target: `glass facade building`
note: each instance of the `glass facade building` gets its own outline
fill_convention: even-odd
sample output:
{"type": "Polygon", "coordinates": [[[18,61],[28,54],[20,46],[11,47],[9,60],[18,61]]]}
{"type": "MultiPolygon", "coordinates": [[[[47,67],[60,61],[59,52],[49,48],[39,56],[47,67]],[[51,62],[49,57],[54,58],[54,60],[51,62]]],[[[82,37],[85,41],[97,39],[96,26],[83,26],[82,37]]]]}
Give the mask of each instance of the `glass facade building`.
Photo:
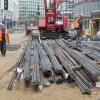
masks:
{"type": "Polygon", "coordinates": [[[39,7],[40,15],[44,15],[44,0],[19,0],[19,16],[22,17],[33,17],[35,15],[38,8],[39,5],[39,7]]]}
{"type": "MultiPolygon", "coordinates": [[[[73,23],[73,10],[74,0],[67,0],[66,2],[62,2],[62,5],[61,3],[58,9],[62,14],[67,16],[71,25],[72,21],[73,23]]],[[[71,26],[70,24],[69,26],[71,26]]]]}
{"type": "Polygon", "coordinates": [[[74,0],[76,1],[74,5],[74,17],[78,17],[81,13],[82,14],[86,17],[91,17],[91,13],[94,12],[100,11],[100,0],[77,0],[79,1],[74,0]]]}

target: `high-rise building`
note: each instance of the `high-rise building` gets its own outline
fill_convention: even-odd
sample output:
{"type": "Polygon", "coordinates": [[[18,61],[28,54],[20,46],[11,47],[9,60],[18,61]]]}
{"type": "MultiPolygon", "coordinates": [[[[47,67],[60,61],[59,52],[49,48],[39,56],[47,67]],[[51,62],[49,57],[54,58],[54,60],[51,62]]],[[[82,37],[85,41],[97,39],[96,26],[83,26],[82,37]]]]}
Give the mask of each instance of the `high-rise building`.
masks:
{"type": "Polygon", "coordinates": [[[74,0],[67,0],[66,5],[66,13],[67,15],[70,20],[73,19],[73,10],[74,0]]]}
{"type": "Polygon", "coordinates": [[[61,3],[63,4],[61,4],[59,9],[63,15],[66,15],[70,18],[68,19],[73,19],[73,10],[74,0],[67,0],[65,3],[65,1],[61,3]]]}
{"type": "Polygon", "coordinates": [[[74,0],[75,3],[80,3],[78,2],[87,1],[85,0],[74,0]]]}
{"type": "Polygon", "coordinates": [[[40,14],[40,15],[44,15],[44,0],[19,0],[19,17],[34,17],[38,8],[39,8],[40,14]]]}

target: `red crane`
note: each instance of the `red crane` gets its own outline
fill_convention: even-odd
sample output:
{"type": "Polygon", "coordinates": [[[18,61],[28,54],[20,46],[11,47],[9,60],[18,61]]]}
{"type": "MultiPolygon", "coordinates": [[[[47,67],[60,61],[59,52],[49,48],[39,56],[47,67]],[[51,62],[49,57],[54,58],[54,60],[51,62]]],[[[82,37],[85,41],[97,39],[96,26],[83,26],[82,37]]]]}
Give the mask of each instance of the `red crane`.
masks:
{"type": "Polygon", "coordinates": [[[43,31],[47,32],[45,31],[51,31],[62,32],[60,31],[64,32],[64,29],[67,28],[68,28],[68,20],[67,16],[62,16],[60,13],[58,17],[57,10],[58,9],[60,2],[61,4],[62,0],[44,0],[45,10],[45,16],[39,18],[39,29],[42,34],[43,31]]]}

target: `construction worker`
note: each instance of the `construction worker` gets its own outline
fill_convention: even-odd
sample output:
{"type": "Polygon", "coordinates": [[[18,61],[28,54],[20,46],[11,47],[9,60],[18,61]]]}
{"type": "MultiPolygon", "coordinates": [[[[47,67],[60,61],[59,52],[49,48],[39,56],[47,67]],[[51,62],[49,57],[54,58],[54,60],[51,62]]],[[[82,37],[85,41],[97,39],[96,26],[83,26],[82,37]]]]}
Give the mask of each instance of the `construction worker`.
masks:
{"type": "Polygon", "coordinates": [[[74,27],[77,32],[76,39],[76,44],[77,46],[81,44],[81,40],[83,35],[83,15],[81,13],[80,17],[75,19],[74,23],[74,27]]]}
{"type": "Polygon", "coordinates": [[[6,52],[6,43],[8,42],[9,44],[9,35],[7,31],[6,33],[5,27],[1,27],[0,36],[0,42],[1,52],[2,56],[5,56],[6,52]]]}

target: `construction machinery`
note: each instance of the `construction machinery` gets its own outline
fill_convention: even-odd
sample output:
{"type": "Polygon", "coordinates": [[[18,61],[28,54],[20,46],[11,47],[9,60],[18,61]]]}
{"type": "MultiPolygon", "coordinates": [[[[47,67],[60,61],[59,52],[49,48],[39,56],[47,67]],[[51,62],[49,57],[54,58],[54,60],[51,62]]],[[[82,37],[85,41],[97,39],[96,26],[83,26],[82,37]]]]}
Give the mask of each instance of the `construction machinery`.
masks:
{"type": "Polygon", "coordinates": [[[59,4],[63,1],[61,0],[44,0],[45,10],[45,16],[39,18],[39,22],[38,25],[40,33],[43,37],[44,33],[46,33],[46,34],[50,32],[50,33],[55,32],[58,34],[61,33],[60,35],[65,35],[66,32],[67,34],[68,24],[68,17],[66,16],[64,16],[57,12],[57,10],[59,6],[59,4]]]}

